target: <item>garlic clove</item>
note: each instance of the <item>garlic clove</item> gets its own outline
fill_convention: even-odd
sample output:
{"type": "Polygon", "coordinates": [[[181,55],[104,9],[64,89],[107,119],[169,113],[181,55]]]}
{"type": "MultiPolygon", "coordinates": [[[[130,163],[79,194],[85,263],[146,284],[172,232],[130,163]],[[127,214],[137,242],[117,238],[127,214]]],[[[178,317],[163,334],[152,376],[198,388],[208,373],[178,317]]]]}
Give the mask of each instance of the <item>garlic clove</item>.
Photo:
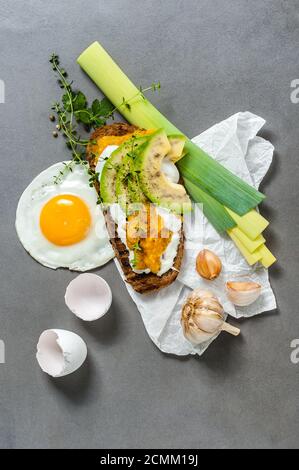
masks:
{"type": "Polygon", "coordinates": [[[201,308],[205,308],[209,310],[211,310],[218,313],[219,314],[223,314],[223,308],[221,304],[214,298],[204,298],[201,302],[201,308]]]}
{"type": "Polygon", "coordinates": [[[182,322],[183,330],[183,331],[185,338],[193,344],[196,345],[203,343],[209,340],[215,336],[215,333],[208,333],[201,330],[196,326],[188,325],[184,325],[182,322]]]}
{"type": "Polygon", "coordinates": [[[210,280],[216,279],[219,275],[222,269],[222,264],[220,258],[216,254],[211,251],[207,249],[202,249],[197,256],[196,261],[196,269],[199,275],[205,279],[210,280]]]}
{"type": "Polygon", "coordinates": [[[261,285],[255,282],[251,281],[227,281],[226,284],[226,289],[227,295],[229,299],[234,305],[239,306],[247,306],[251,304],[257,300],[261,293],[262,287],[261,285]]]}
{"type": "Polygon", "coordinates": [[[214,333],[215,335],[215,331],[217,331],[221,329],[223,321],[223,316],[216,313],[216,314],[212,311],[207,310],[205,311],[201,311],[201,313],[199,317],[196,322],[196,324],[199,328],[200,329],[206,333],[214,333]]]}
{"type": "Polygon", "coordinates": [[[200,344],[214,338],[217,335],[222,331],[225,331],[236,336],[240,333],[239,329],[225,322],[225,314],[222,306],[216,297],[212,292],[199,288],[192,291],[187,297],[182,309],[181,323],[182,325],[184,335],[192,344],[200,344]]]}

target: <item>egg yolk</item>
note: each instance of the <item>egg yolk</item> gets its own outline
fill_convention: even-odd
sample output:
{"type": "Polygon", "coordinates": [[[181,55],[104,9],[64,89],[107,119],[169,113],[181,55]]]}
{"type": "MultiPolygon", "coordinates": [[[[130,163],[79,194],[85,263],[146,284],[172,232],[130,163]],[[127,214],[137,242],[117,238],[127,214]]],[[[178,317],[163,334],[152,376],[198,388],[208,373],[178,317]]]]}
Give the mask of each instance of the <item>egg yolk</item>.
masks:
{"type": "Polygon", "coordinates": [[[98,158],[105,149],[107,147],[111,145],[120,145],[134,136],[148,135],[154,132],[154,129],[145,130],[143,129],[138,129],[133,133],[129,133],[121,136],[109,135],[105,136],[101,136],[94,144],[89,147],[89,149],[93,154],[97,155],[95,162],[97,164],[98,158]]]}
{"type": "Polygon", "coordinates": [[[76,196],[68,194],[62,194],[54,197],[47,202],[42,209],[40,216],[40,227],[43,234],[51,243],[60,246],[65,246],[72,245],[81,241],[87,236],[91,226],[91,216],[88,208],[84,201],[76,196]]]}
{"type": "Polygon", "coordinates": [[[158,214],[154,208],[146,204],[141,210],[129,216],[126,226],[126,239],[129,249],[134,250],[134,267],[141,270],[148,269],[153,273],[157,273],[161,267],[161,256],[165,251],[172,238],[173,233],[164,226],[163,218],[158,214]]]}

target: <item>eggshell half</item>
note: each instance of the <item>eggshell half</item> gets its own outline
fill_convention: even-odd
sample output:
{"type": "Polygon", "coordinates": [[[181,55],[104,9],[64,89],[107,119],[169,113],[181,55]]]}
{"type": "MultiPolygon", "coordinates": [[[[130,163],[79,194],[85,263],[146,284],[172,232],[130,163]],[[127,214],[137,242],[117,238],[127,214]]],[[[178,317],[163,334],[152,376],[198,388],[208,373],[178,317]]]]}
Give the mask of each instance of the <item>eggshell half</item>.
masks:
{"type": "Polygon", "coordinates": [[[70,282],[66,290],[65,297],[65,302],[68,307],[76,316],[85,321],[93,321],[98,319],[104,315],[110,308],[112,301],[112,292],[107,282],[101,277],[95,274],[89,273],[85,273],[78,276],[70,282]]]}
{"type": "Polygon", "coordinates": [[[87,356],[87,348],[85,343],[81,337],[74,333],[66,330],[56,329],[48,329],[43,332],[40,337],[37,346],[37,351],[36,358],[42,370],[53,377],[61,377],[70,374],[79,368],[85,360],[87,356]]]}

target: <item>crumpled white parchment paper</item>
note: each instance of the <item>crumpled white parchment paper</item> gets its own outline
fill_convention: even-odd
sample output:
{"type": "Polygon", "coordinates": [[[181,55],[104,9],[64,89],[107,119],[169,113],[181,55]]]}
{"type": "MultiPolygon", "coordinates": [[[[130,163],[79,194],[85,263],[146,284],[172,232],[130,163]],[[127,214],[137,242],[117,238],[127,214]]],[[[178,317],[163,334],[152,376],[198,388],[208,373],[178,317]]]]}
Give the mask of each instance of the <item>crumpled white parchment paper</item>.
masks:
{"type": "MultiPolygon", "coordinates": [[[[183,335],[180,320],[182,304],[190,291],[197,287],[207,288],[214,291],[223,304],[226,313],[236,318],[253,316],[276,308],[276,301],[268,279],[268,271],[259,265],[250,267],[242,256],[229,237],[219,235],[208,221],[200,210],[196,207],[197,214],[196,221],[196,231],[185,223],[185,251],[182,266],[177,280],[169,286],[156,293],[142,295],[135,292],[130,285],[126,284],[129,293],[136,304],[141,315],[148,334],[161,351],[177,355],[202,354],[216,337],[205,343],[195,346],[185,339],[183,335]],[[263,286],[262,294],[258,300],[248,307],[234,307],[227,298],[225,292],[225,282],[239,275],[247,275],[263,286]],[[214,281],[206,281],[199,276],[195,269],[195,260],[198,253],[202,248],[207,248],[218,254],[222,260],[223,268],[220,276],[214,281]]],[[[257,188],[268,170],[272,160],[274,147],[271,143],[256,135],[265,123],[264,119],[249,112],[240,112],[217,124],[193,139],[195,143],[230,170],[257,188]]],[[[122,272],[117,260],[115,260],[118,270],[122,272]]]]}

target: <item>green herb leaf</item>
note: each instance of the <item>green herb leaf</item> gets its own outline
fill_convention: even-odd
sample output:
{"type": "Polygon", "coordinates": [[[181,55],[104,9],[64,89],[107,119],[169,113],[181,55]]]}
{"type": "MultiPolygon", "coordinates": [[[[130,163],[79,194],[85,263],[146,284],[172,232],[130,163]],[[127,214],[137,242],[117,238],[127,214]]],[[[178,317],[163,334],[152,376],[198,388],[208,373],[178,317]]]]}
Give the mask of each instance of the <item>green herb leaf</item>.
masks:
{"type": "Polygon", "coordinates": [[[142,248],[140,246],[138,240],[133,246],[133,250],[136,251],[142,251],[142,248]]]}
{"type": "Polygon", "coordinates": [[[97,99],[94,100],[91,107],[93,114],[98,117],[106,118],[110,116],[114,109],[114,107],[110,101],[105,97],[100,101],[97,99]]]}
{"type": "Polygon", "coordinates": [[[106,124],[106,120],[102,118],[93,118],[93,122],[92,124],[94,128],[100,127],[106,124]]]}
{"type": "Polygon", "coordinates": [[[87,108],[87,100],[84,94],[80,91],[73,93],[72,99],[73,97],[73,111],[80,110],[87,108]]]}
{"type": "Polygon", "coordinates": [[[100,110],[101,106],[100,101],[97,99],[95,99],[92,103],[91,109],[93,114],[95,115],[100,114],[100,110]]]}
{"type": "Polygon", "coordinates": [[[78,110],[76,113],[76,118],[77,122],[81,122],[81,123],[90,125],[91,123],[91,117],[90,110],[86,110],[82,109],[84,110],[78,110]]]}

